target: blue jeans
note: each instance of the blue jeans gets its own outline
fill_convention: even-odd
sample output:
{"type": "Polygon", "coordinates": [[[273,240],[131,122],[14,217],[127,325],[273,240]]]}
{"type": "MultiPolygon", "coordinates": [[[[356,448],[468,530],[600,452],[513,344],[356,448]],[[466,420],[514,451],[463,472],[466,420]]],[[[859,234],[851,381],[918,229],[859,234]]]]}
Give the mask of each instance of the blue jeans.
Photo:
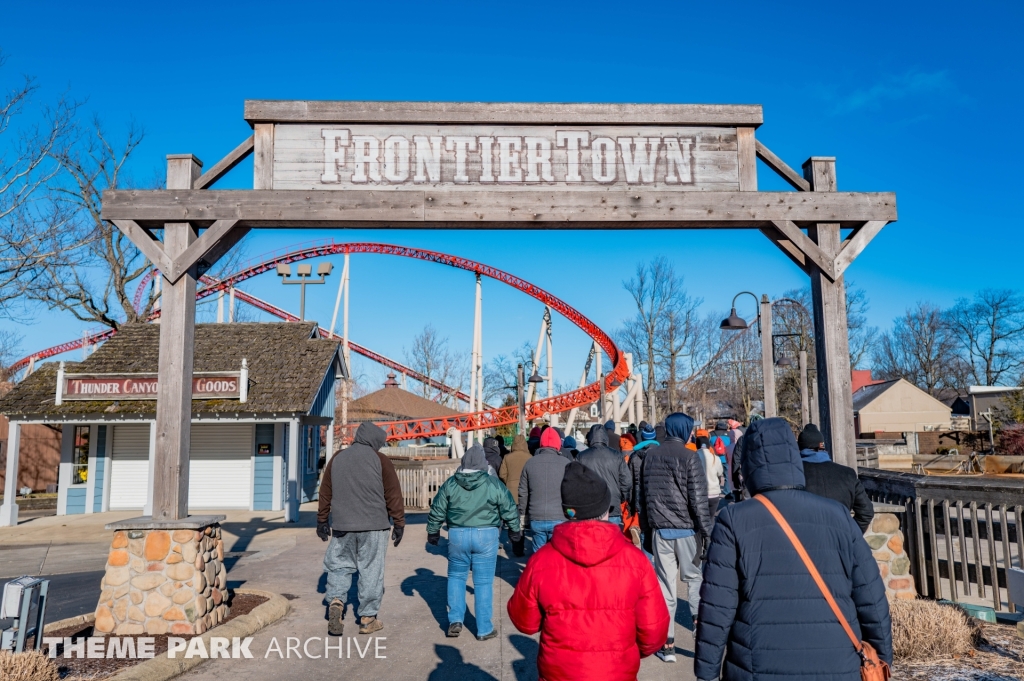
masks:
{"type": "Polygon", "coordinates": [[[477,625],[477,636],[486,635],[493,630],[492,618],[493,608],[493,585],[499,541],[499,527],[494,527],[449,528],[447,591],[449,623],[463,623],[467,605],[466,598],[466,586],[470,569],[473,573],[474,597],[477,625]]]}
{"type": "Polygon", "coordinates": [[[533,552],[535,553],[551,539],[553,532],[555,526],[566,521],[562,520],[530,520],[530,527],[532,532],[533,552]]]}

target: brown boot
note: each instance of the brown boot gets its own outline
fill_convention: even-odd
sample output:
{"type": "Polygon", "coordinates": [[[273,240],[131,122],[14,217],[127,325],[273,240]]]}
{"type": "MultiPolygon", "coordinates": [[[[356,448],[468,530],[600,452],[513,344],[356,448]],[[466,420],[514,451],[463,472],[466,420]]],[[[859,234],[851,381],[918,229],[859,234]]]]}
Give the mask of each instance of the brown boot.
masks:
{"type": "Polygon", "coordinates": [[[339,637],[343,635],[344,604],[341,600],[335,599],[330,603],[328,612],[329,616],[328,632],[331,636],[335,636],[339,637]]]}
{"type": "Polygon", "coordinates": [[[374,616],[360,617],[360,623],[359,634],[371,634],[381,630],[384,626],[382,622],[374,616]]]}

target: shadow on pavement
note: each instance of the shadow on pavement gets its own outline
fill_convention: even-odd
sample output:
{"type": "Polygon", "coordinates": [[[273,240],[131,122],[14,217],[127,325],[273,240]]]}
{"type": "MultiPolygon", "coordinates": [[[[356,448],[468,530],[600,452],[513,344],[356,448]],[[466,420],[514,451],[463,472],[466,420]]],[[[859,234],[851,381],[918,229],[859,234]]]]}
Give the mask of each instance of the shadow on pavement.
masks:
{"type": "Polygon", "coordinates": [[[522,655],[524,659],[512,661],[512,667],[517,681],[534,681],[538,680],[537,657],[539,650],[538,642],[532,638],[519,634],[511,635],[509,640],[518,653],[522,655]]]}
{"type": "Polygon", "coordinates": [[[440,661],[436,668],[428,675],[428,681],[450,681],[455,678],[461,681],[497,681],[496,677],[486,672],[478,666],[464,661],[460,650],[452,646],[435,644],[435,651],[440,661]]]}
{"type": "Polygon", "coordinates": [[[417,568],[414,574],[404,579],[401,585],[401,592],[407,596],[414,596],[417,592],[426,603],[430,609],[431,614],[442,630],[446,629],[448,624],[447,603],[447,577],[436,575],[432,570],[425,568],[417,568]]]}

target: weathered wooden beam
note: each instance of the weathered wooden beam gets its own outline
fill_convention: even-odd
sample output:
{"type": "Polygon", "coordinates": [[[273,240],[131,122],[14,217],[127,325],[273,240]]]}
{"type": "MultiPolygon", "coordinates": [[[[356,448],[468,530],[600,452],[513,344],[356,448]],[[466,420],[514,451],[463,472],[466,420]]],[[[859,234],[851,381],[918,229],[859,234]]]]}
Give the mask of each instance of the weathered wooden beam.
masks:
{"type": "Polygon", "coordinates": [[[764,144],[759,141],[755,141],[756,155],[767,165],[797,190],[806,192],[810,190],[810,184],[793,169],[767,148],[764,144]]]}
{"type": "Polygon", "coordinates": [[[826,253],[793,222],[786,220],[773,221],[773,225],[804,254],[806,258],[815,263],[819,269],[834,281],[836,279],[834,257],[826,253]]]}
{"type": "Polygon", "coordinates": [[[642,228],[761,227],[772,221],[813,222],[824,220],[854,227],[873,220],[896,220],[895,194],[889,193],[700,192],[627,190],[603,191],[539,191],[448,189],[442,191],[420,190],[273,191],[265,190],[138,191],[112,190],[103,194],[103,218],[110,220],[134,220],[144,227],[170,221],[208,222],[233,219],[250,228],[311,227],[363,227],[392,228],[404,224],[418,227],[520,229],[624,228],[629,223],[642,228]]]}
{"type": "Polygon", "coordinates": [[[170,271],[162,271],[166,279],[172,283],[176,282],[181,277],[220,242],[237,225],[237,220],[218,220],[206,229],[196,240],[191,242],[172,262],[170,271]]]}
{"type": "Polygon", "coordinates": [[[254,177],[253,190],[269,190],[273,188],[274,135],[275,130],[273,124],[255,124],[254,129],[254,177]]]}
{"type": "Polygon", "coordinates": [[[761,228],[761,232],[767,237],[795,264],[805,273],[809,273],[805,255],[790,241],[783,236],[774,225],[761,228]]]}
{"type": "Polygon", "coordinates": [[[173,270],[173,262],[164,251],[163,244],[152,238],[151,234],[132,220],[110,220],[153,264],[162,274],[173,270]]]}
{"type": "MultiPolygon", "coordinates": [[[[845,285],[842,276],[830,277],[812,260],[810,264],[810,271],[817,377],[820,426],[827,448],[836,462],[856,469],[856,459],[845,285]]],[[[836,192],[835,159],[830,157],[813,157],[804,164],[804,172],[813,192],[836,192]]],[[[834,222],[815,224],[809,228],[809,236],[833,264],[840,251],[840,225],[834,222]]]]}
{"type": "Polygon", "coordinates": [[[204,254],[201,259],[201,263],[207,268],[213,267],[220,259],[244,238],[250,231],[249,227],[237,225],[217,242],[215,246],[204,254]]]}
{"type": "Polygon", "coordinates": [[[754,127],[739,127],[737,131],[739,186],[740,191],[757,191],[756,144],[754,127]]]}
{"type": "Polygon", "coordinates": [[[450,124],[473,123],[504,124],[607,124],[610,120],[618,124],[641,125],[651,124],[684,125],[758,126],[763,122],[762,105],[566,103],[383,102],[365,101],[323,101],[245,100],[244,117],[250,124],[286,122],[294,123],[317,122],[348,123],[443,123],[450,124]]]}
{"type": "MultiPolygon", "coordinates": [[[[158,361],[159,377],[156,411],[156,440],[153,467],[153,491],[152,516],[154,520],[179,520],[187,517],[189,480],[196,293],[196,272],[192,268],[175,281],[165,283],[161,299],[162,313],[161,317],[158,361]]],[[[201,163],[191,155],[168,156],[167,184],[169,188],[191,188],[198,179],[201,163]]],[[[165,251],[170,258],[176,258],[187,252],[196,239],[195,229],[187,222],[167,222],[164,229],[165,251]]]]}
{"type": "Polygon", "coordinates": [[[842,276],[846,270],[863,251],[870,242],[882,229],[888,223],[884,221],[868,221],[861,228],[856,228],[853,234],[844,242],[838,255],[835,260],[835,269],[837,276],[842,276]]]}
{"type": "Polygon", "coordinates": [[[198,178],[192,188],[197,190],[207,188],[212,185],[236,166],[253,152],[255,135],[251,135],[237,147],[198,178]]]}

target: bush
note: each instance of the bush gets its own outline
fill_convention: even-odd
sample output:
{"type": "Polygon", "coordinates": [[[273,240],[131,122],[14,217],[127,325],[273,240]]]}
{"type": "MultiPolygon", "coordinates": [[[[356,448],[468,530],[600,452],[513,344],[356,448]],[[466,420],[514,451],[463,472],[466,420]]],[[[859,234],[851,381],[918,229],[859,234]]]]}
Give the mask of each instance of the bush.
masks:
{"type": "Polygon", "coordinates": [[[17,654],[5,651],[0,651],[0,679],[7,681],[59,681],[60,677],[57,666],[45,655],[38,651],[33,651],[17,654]]]}
{"type": "Polygon", "coordinates": [[[998,453],[1005,455],[1016,456],[1020,456],[1024,455],[1024,425],[1016,424],[1002,429],[999,439],[999,448],[998,453]]]}
{"type": "Polygon", "coordinates": [[[896,600],[890,601],[892,625],[894,659],[900,662],[930,660],[963,656],[969,653],[980,639],[981,633],[980,627],[960,608],[927,600],[896,600]]]}

